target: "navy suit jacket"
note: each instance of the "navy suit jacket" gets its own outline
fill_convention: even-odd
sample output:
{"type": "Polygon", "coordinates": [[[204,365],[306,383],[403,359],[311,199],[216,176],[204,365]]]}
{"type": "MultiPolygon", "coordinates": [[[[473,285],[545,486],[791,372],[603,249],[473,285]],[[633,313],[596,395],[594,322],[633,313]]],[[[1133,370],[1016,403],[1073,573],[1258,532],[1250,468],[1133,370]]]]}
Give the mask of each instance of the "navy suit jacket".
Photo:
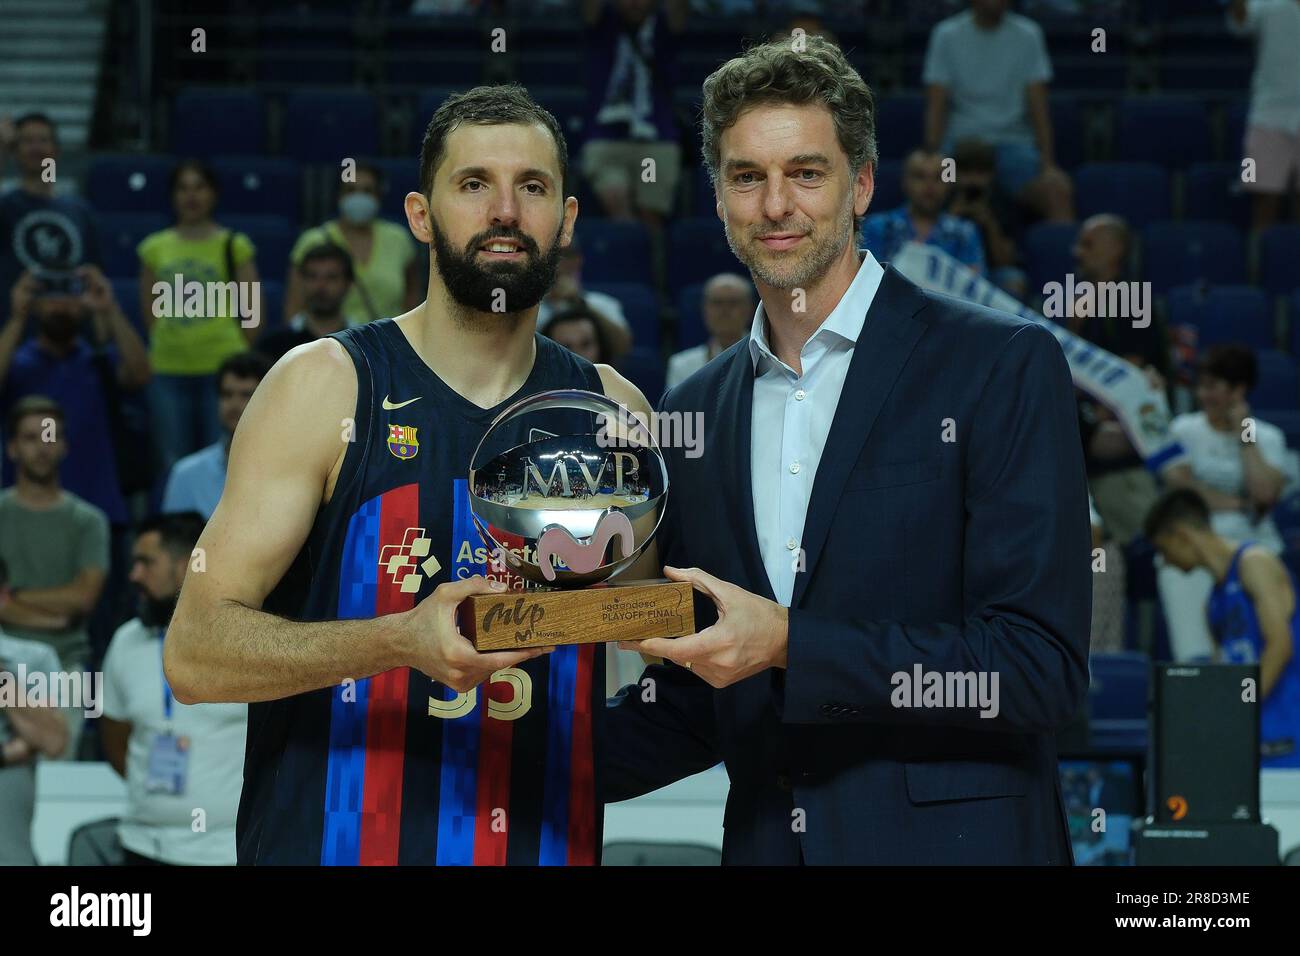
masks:
{"type": "MultiPolygon", "coordinates": [[[[813,484],[788,623],[788,663],[717,691],[677,664],[657,664],[608,702],[601,732],[602,790],[607,802],[632,798],[724,761],[731,781],[724,819],[724,862],[774,864],[1070,864],[1072,857],[1058,779],[1054,732],[1074,718],[1086,695],[1091,592],[1086,482],[1070,371],[1055,337],[1035,323],[920,289],[889,268],[866,316],[813,484]],[[978,707],[896,707],[891,702],[899,672],[912,675],[918,663],[925,672],[998,674],[998,716],[981,718],[978,707]]],[[[665,396],[660,411],[703,412],[703,455],[689,458],[684,447],[665,448],[671,481],[659,549],[665,564],[696,567],[770,600],[774,597],[757,545],[749,472],[753,367],[745,338],[665,396]]],[[[697,595],[697,629],[716,619],[711,601],[697,595]]]]}

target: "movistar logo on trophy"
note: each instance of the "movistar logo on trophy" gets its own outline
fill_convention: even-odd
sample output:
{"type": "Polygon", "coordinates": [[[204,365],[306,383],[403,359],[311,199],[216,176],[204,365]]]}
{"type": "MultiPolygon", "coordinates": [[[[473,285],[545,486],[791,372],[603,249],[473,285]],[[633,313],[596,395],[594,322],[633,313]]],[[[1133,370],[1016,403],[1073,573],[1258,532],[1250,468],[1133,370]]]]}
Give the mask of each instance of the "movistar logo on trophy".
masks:
{"type": "Polygon", "coordinates": [[[580,587],[601,581],[629,566],[651,541],[662,515],[668,486],[666,465],[652,435],[627,409],[601,394],[582,390],[555,390],[532,395],[504,410],[490,426],[472,457],[469,480],[472,518],[484,541],[507,566],[530,582],[563,587],[580,587]],[[528,440],[481,462],[480,456],[511,423],[549,413],[550,429],[531,428],[528,440]],[[614,426],[622,442],[616,451],[598,436],[597,416],[605,432],[614,426]]]}

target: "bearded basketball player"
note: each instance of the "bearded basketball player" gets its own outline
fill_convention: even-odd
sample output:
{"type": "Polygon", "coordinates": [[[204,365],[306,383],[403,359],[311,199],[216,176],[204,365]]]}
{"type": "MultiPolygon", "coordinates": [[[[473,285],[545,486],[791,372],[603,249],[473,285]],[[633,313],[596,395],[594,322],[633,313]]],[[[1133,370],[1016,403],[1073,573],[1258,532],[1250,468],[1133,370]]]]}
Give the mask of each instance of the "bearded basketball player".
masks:
{"type": "MultiPolygon", "coordinates": [[[[406,220],[417,239],[430,244],[431,271],[426,302],[402,316],[339,332],[289,351],[258,387],[233,439],[224,494],[199,542],[163,651],[166,678],[178,703],[249,702],[249,732],[236,842],[240,864],[590,864],[598,862],[602,817],[596,786],[594,715],[604,706],[604,647],[593,645],[479,654],[456,627],[456,607],[465,597],[519,584],[486,553],[469,517],[466,482],[471,454],[498,412],[526,395],[559,387],[601,391],[635,411],[650,413],[642,393],[611,369],[586,362],[535,332],[536,306],[555,278],[558,255],[571,239],[578,205],[563,193],[568,151],[557,122],[519,86],[481,87],[445,100],[428,126],[421,151],[419,192],[405,196],[406,220]]],[[[505,448],[528,439],[511,422],[501,440],[505,448]]],[[[656,560],[647,554],[628,575],[645,576],[656,560]]]]}

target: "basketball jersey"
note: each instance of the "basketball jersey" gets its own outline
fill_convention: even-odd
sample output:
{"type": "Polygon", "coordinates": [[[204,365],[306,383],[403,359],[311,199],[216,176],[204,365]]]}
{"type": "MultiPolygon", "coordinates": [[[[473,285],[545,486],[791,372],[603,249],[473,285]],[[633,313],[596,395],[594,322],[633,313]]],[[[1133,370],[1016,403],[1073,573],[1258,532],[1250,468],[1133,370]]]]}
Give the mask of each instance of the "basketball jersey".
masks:
{"type": "MultiPolygon", "coordinates": [[[[250,707],[244,786],[236,825],[239,863],[348,865],[427,864],[592,864],[598,861],[603,806],[596,801],[594,716],[604,704],[604,645],[570,645],[493,674],[489,681],[462,695],[409,667],[250,707]]],[[[387,319],[332,334],[354,361],[358,385],[356,421],[341,424],[349,443],[332,498],[319,512],[297,561],[266,602],[267,609],[301,620],[370,618],[411,609],[443,582],[483,574],[521,588],[520,578],[492,560],[471,519],[467,485],[471,456],[496,414],[528,394],[561,387],[604,392],[595,366],[537,334],[535,366],[518,392],[495,408],[481,410],[440,380],[415,352],[396,322],[387,319]]],[[[561,409],[541,414],[544,427],[558,435],[595,432],[592,413],[561,409]]],[[[504,426],[478,462],[526,441],[537,421],[529,416],[504,426]]]]}
{"type": "MultiPolygon", "coordinates": [[[[1262,750],[1261,767],[1300,767],[1300,628],[1300,603],[1290,619],[1293,653],[1269,695],[1261,701],[1260,735],[1262,750]]],[[[1221,647],[1223,660],[1233,663],[1258,663],[1264,646],[1264,640],[1254,606],[1240,579],[1239,561],[1249,543],[1240,546],[1233,556],[1225,579],[1213,589],[1208,604],[1208,615],[1211,628],[1221,647]]],[[[1293,591],[1300,602],[1295,580],[1288,572],[1293,591]]]]}

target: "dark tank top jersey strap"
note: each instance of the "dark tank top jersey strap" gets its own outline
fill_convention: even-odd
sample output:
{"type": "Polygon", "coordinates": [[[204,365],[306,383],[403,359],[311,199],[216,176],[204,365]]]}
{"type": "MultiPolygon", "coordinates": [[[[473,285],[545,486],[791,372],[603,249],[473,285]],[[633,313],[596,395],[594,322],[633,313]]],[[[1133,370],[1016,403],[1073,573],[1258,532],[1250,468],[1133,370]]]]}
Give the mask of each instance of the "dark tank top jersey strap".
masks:
{"type": "MultiPolygon", "coordinates": [[[[463,695],[407,667],[281,700],[250,705],[244,784],[237,825],[238,861],[245,864],[590,864],[598,862],[603,808],[597,801],[595,717],[603,706],[605,665],[603,645],[569,646],[494,674],[490,681],[463,695]]],[[[596,367],[538,334],[534,366],[521,389],[493,409],[479,408],[448,386],[421,360],[394,319],[385,319],[334,334],[356,367],[358,393],[355,420],[339,423],[348,446],[332,498],[318,513],[302,552],[266,603],[267,609],[300,620],[360,619],[409,610],[441,583],[480,574],[504,578],[470,520],[467,479],[471,455],[498,412],[526,395],[562,387],[604,392],[596,367]]],[[[509,423],[482,453],[486,457],[527,440],[530,427],[565,435],[596,430],[592,413],[561,409],[509,423]]]]}

